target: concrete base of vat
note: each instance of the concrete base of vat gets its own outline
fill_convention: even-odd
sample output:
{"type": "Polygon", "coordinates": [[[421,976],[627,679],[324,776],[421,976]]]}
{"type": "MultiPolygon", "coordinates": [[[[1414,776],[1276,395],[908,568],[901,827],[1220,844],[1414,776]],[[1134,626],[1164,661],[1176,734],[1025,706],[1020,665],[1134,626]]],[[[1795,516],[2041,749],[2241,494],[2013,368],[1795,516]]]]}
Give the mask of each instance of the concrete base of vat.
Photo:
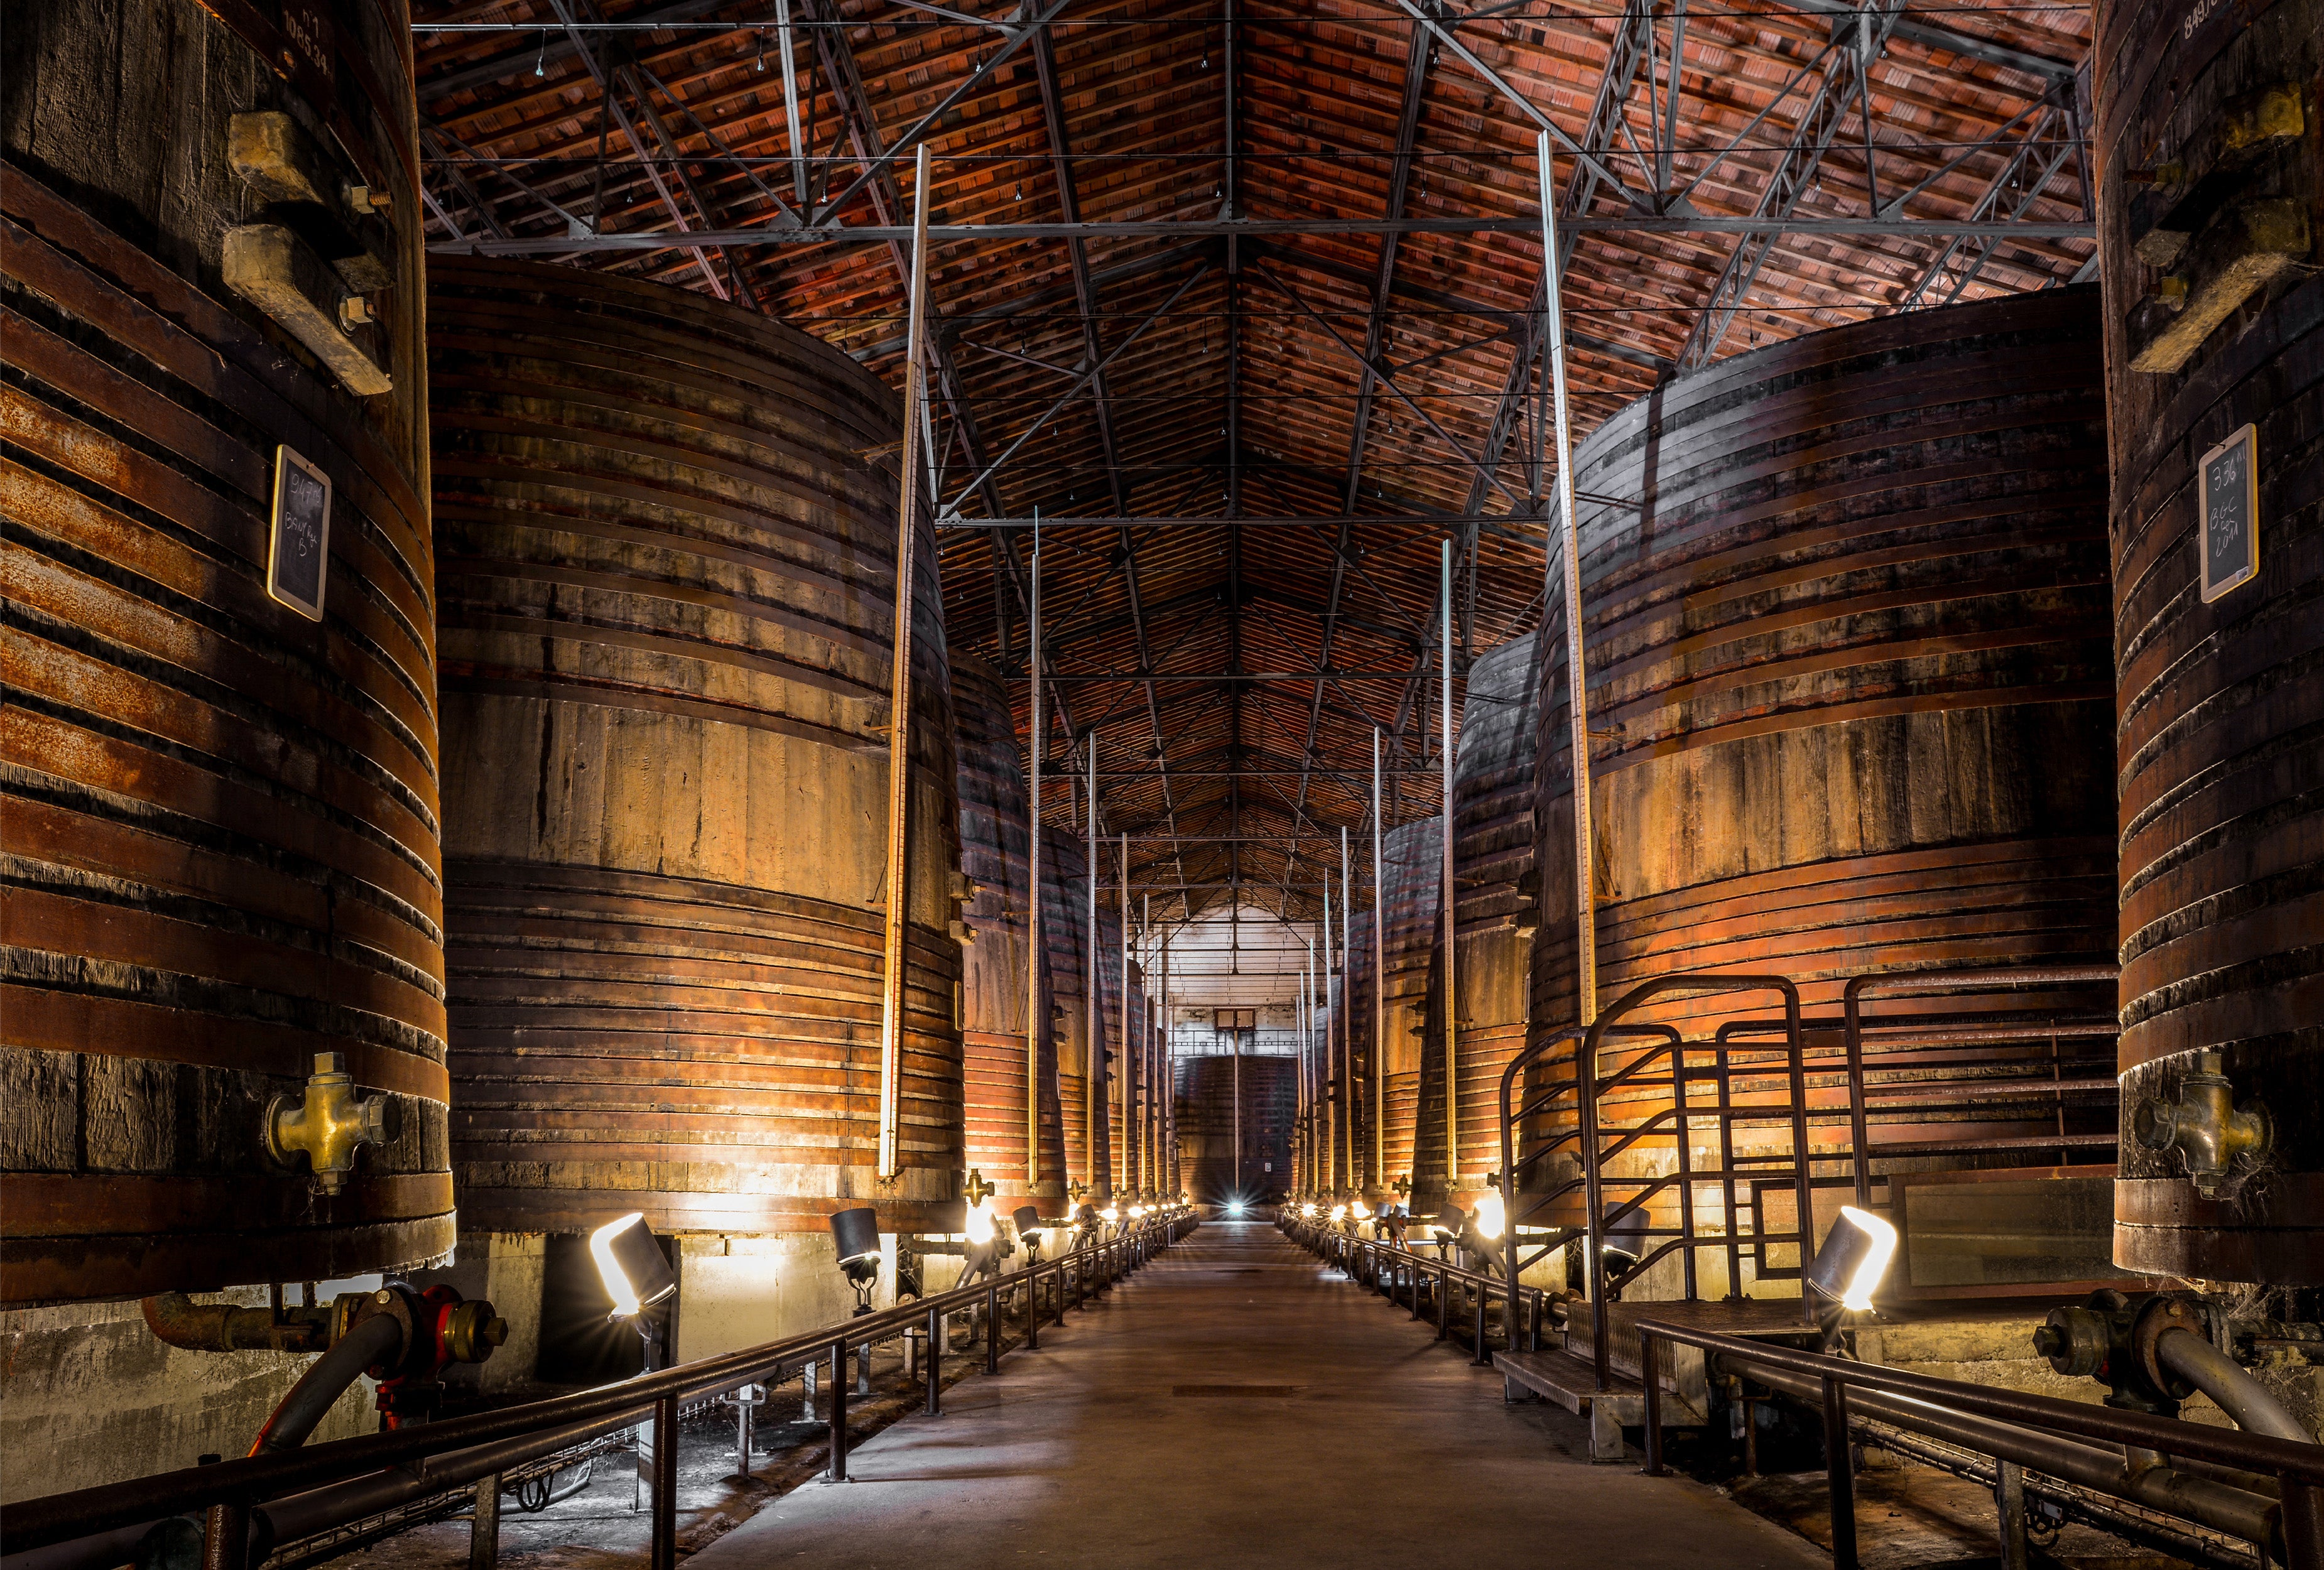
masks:
{"type": "MultiPolygon", "coordinates": [[[[689,1361],[768,1342],[844,1319],[853,1313],[857,1299],[838,1267],[833,1240],[825,1233],[772,1236],[689,1235],[678,1239],[678,1306],[674,1349],[677,1358],[689,1361]]],[[[894,1239],[887,1236],[874,1307],[885,1307],[893,1300],[894,1239]]]]}
{"type": "MultiPolygon", "coordinates": [[[[176,1350],[153,1338],[135,1301],[13,1310],[0,1315],[0,1504],[191,1466],[206,1453],[235,1457],[246,1452],[260,1427],[312,1359],[264,1352],[222,1354],[176,1350]]],[[[370,1382],[364,1380],[339,1400],[313,1436],[317,1442],[368,1433],[376,1424],[370,1382]]],[[[198,1295],[197,1301],[264,1305],[264,1288],[198,1295]]]]}
{"type": "MultiPolygon", "coordinates": [[[[784,1337],[848,1318],[856,1304],[827,1234],[778,1235],[684,1235],[668,1241],[679,1284],[669,1348],[674,1360],[690,1361],[784,1337]]],[[[568,1345],[577,1324],[594,1336],[607,1308],[587,1263],[560,1257],[580,1248],[581,1239],[537,1234],[472,1233],[462,1235],[454,1266],[416,1275],[416,1284],[449,1283],[466,1296],[485,1296],[509,1324],[509,1338],[486,1363],[450,1371],[447,1379],[488,1393],[626,1376],[635,1366],[597,1368],[583,1376],[568,1345]]],[[[895,1238],[885,1237],[874,1308],[886,1308],[895,1300],[895,1238]]],[[[930,1290],[950,1287],[959,1262],[939,1256],[927,1262],[930,1290]]],[[[633,1359],[627,1342],[609,1327],[602,1336],[633,1359]]]]}
{"type": "MultiPolygon", "coordinates": [[[[2104,1400],[2107,1389],[2094,1379],[2061,1376],[2031,1349],[2032,1336],[2047,1314],[2043,1308],[2001,1307],[1922,1310],[1932,1317],[1858,1330],[1857,1351],[1864,1361],[1938,1377],[1997,1386],[2070,1400],[2095,1403],[2104,1400]]],[[[2324,1368],[2310,1366],[2285,1354],[2250,1372],[2312,1431],[2324,1432],[2324,1368]]],[[[2234,1425],[2209,1398],[2197,1394],[2184,1402],[2180,1415],[2188,1421],[2224,1427],[2234,1425]]]]}

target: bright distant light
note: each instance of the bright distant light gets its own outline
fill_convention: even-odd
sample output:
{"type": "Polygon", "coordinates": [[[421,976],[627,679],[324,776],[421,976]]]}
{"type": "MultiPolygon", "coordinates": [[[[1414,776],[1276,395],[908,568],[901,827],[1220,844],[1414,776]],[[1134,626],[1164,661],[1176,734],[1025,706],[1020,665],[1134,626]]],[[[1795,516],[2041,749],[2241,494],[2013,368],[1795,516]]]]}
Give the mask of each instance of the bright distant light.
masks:
{"type": "Polygon", "coordinates": [[[1329,1219],[1335,1223],[1343,1219],[1347,1213],[1345,1205],[1333,1205],[1329,1213],[1329,1219]]]}
{"type": "Polygon", "coordinates": [[[1118,1207],[1111,1206],[1099,1213],[1102,1220],[1111,1226],[1119,1220],[1120,1212],[1118,1207]]]}
{"type": "Polygon", "coordinates": [[[992,1242],[996,1232],[996,1221],[989,1198],[971,1207],[967,1212],[964,1230],[967,1241],[972,1244],[983,1244],[992,1242]]]}
{"type": "Polygon", "coordinates": [[[1489,1241],[1498,1240],[1501,1235],[1505,1223],[1505,1210],[1502,1198],[1498,1190],[1488,1190],[1477,1202],[1473,1214],[1473,1219],[1476,1230],[1480,1236],[1489,1241]]]}
{"type": "Polygon", "coordinates": [[[1243,1202],[1238,1199],[1228,1201],[1226,1208],[1231,1215],[1240,1215],[1243,1213],[1245,1207],[1243,1202]]]}

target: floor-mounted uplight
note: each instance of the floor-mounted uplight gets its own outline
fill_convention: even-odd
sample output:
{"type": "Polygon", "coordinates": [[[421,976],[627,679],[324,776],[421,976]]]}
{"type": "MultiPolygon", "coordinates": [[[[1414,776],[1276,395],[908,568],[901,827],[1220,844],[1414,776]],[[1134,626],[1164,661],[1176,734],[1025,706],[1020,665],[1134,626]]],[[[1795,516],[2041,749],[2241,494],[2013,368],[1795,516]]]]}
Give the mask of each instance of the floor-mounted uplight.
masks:
{"type": "Polygon", "coordinates": [[[881,1243],[875,1209],[865,1207],[834,1212],[829,1223],[835,1244],[838,1264],[857,1297],[856,1316],[871,1313],[871,1296],[876,1287],[881,1256],[881,1243]]]}
{"type": "Polygon", "coordinates": [[[1888,1221],[1875,1214],[1851,1206],[1844,1207],[1809,1269],[1808,1281],[1821,1294],[1850,1312],[1868,1311],[1897,1248],[1897,1232],[1888,1221]]]}
{"type": "Polygon", "coordinates": [[[1820,1317],[1827,1351],[1838,1348],[1845,1324],[1856,1316],[1868,1313],[1896,1251],[1898,1234],[1887,1219],[1850,1205],[1843,1208],[1805,1274],[1806,1283],[1827,1305],[1820,1317]]]}
{"type": "Polygon", "coordinates": [[[612,1319],[631,1321],[645,1344],[645,1368],[650,1372],[659,1367],[662,1339],[659,1318],[650,1311],[674,1298],[678,1283],[660,1246],[640,1212],[633,1212],[596,1228],[590,1239],[591,1253],[613,1306],[612,1319]]]}
{"type": "Polygon", "coordinates": [[[1019,1236],[1027,1245],[1028,1264],[1038,1261],[1040,1248],[1046,1235],[1046,1229],[1036,1206],[1028,1205],[1018,1207],[1011,1217],[1019,1236]]]}

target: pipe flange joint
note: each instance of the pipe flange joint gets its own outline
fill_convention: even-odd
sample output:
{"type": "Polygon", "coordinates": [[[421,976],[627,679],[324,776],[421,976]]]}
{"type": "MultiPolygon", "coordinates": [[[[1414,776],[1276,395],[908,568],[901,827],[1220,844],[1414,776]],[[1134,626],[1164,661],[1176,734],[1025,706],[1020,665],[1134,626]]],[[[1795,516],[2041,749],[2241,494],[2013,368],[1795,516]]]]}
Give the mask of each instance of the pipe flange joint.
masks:
{"type": "Polygon", "coordinates": [[[2084,1304],[2053,1308],[2032,1336],[2035,1351],[2049,1361],[2054,1372],[2064,1376],[2104,1379],[2110,1354],[2120,1334],[2116,1322],[2124,1308],[2122,1295],[2107,1289],[2084,1304]]]}
{"type": "Polygon", "coordinates": [[[335,1300],[335,1341],[367,1320],[386,1316],[397,1321],[401,1333],[395,1353],[364,1370],[370,1378],[382,1381],[400,1377],[422,1338],[422,1323],[427,1312],[416,1295],[401,1282],[392,1282],[371,1291],[340,1294],[335,1300]]]}
{"type": "Polygon", "coordinates": [[[2188,1294],[2159,1294],[2142,1304],[2131,1327],[2129,1351],[2139,1371],[2152,1388],[2173,1402],[2182,1401],[2195,1392],[2195,1386],[2163,1365],[2158,1354],[2158,1344],[2166,1333],[2182,1330],[2209,1342],[2208,1317],[2200,1300],[2188,1294]]]}

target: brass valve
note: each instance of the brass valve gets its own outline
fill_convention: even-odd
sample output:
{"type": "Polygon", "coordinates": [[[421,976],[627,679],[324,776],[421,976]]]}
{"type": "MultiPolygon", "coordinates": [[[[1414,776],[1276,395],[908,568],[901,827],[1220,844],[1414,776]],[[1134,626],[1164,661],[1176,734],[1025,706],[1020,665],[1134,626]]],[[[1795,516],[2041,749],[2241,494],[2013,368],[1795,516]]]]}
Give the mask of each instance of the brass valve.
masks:
{"type": "Polygon", "coordinates": [[[2206,1198],[2213,1198],[2240,1156],[2263,1157],[2272,1146],[2272,1121],[2265,1106],[2255,1098],[2236,1108],[2220,1052],[2206,1050],[2198,1052],[2195,1070],[2184,1078],[2176,1103],[2151,1096],[2142,1102],[2134,1116],[2133,1133],[2142,1144],[2157,1151],[2179,1150],[2196,1189],[2206,1198]]]}
{"type": "Polygon", "coordinates": [[[327,1195],[337,1195],[355,1167],[356,1152],[365,1144],[384,1144],[397,1136],[397,1105],[386,1095],[357,1099],[353,1077],[346,1072],[340,1053],[318,1053],[301,1099],[279,1095],[270,1101],[263,1124],[263,1141],[268,1155],[289,1166],[293,1153],[304,1153],[319,1189],[327,1195]]]}

